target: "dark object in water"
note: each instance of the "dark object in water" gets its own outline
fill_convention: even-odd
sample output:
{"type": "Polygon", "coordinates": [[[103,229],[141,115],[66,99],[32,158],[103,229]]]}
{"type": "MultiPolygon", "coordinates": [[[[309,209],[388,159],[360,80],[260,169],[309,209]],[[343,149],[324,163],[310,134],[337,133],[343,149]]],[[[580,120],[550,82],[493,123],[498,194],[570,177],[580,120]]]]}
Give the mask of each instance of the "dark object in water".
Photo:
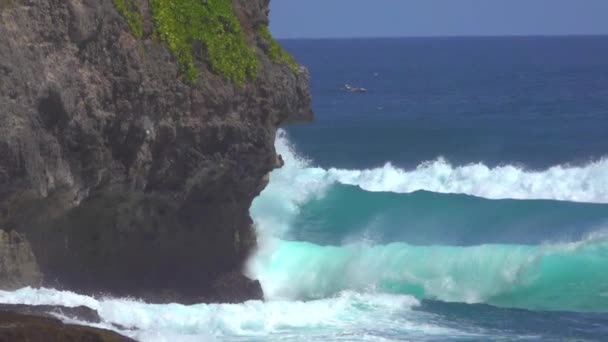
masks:
{"type": "Polygon", "coordinates": [[[367,89],[362,87],[354,87],[348,84],[345,84],[344,89],[345,90],[348,92],[355,93],[366,93],[367,91],[367,89]]]}

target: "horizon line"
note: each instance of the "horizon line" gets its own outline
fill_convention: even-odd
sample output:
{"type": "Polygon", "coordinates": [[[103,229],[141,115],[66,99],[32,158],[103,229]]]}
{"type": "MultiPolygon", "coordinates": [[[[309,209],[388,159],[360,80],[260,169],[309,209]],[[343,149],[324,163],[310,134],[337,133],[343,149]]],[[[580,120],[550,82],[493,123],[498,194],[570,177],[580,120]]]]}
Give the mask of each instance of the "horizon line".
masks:
{"type": "Polygon", "coordinates": [[[608,33],[575,33],[573,34],[495,34],[497,35],[491,34],[486,35],[482,34],[460,35],[429,35],[393,36],[350,36],[316,37],[284,37],[276,36],[276,39],[283,40],[336,40],[340,39],[344,40],[373,39],[418,39],[441,38],[532,38],[536,37],[541,38],[552,38],[583,37],[608,37],[608,33]]]}

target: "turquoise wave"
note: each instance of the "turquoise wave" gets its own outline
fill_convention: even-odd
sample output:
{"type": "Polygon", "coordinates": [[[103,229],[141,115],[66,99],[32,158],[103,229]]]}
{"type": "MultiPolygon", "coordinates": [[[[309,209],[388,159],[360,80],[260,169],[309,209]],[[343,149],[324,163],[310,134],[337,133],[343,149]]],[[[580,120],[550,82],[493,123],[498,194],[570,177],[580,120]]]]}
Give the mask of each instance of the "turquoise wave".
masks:
{"type": "Polygon", "coordinates": [[[608,205],[544,200],[490,200],[466,195],[452,194],[441,194],[421,191],[407,194],[384,192],[369,192],[354,186],[334,184],[324,194],[301,205],[292,223],[290,239],[307,241],[323,245],[337,245],[363,239],[371,240],[376,243],[405,242],[418,245],[430,244],[469,245],[498,243],[515,244],[537,244],[552,240],[579,240],[586,234],[608,224],[608,205]]]}
{"type": "Polygon", "coordinates": [[[580,242],[536,246],[522,245],[485,245],[465,247],[451,246],[414,246],[403,243],[376,245],[321,246],[306,242],[275,241],[275,248],[270,249],[255,258],[256,275],[261,279],[265,292],[272,298],[293,298],[308,299],[325,298],[347,290],[413,295],[418,298],[439,300],[448,302],[485,303],[499,306],[540,310],[553,310],[599,312],[608,312],[608,235],[593,234],[580,242]]]}
{"type": "Polygon", "coordinates": [[[292,151],[285,138],[278,137],[277,149],[284,157],[285,167],[272,173],[269,185],[253,204],[251,211],[258,233],[260,249],[250,260],[247,270],[252,277],[260,280],[268,299],[306,300],[332,298],[346,291],[370,294],[397,294],[446,302],[481,303],[505,307],[539,310],[608,312],[608,230],[608,205],[605,200],[605,160],[581,168],[557,167],[541,172],[530,172],[509,166],[489,170],[479,165],[454,168],[439,162],[422,166],[411,172],[400,171],[388,166],[381,169],[355,171],[314,168],[292,151]]]}

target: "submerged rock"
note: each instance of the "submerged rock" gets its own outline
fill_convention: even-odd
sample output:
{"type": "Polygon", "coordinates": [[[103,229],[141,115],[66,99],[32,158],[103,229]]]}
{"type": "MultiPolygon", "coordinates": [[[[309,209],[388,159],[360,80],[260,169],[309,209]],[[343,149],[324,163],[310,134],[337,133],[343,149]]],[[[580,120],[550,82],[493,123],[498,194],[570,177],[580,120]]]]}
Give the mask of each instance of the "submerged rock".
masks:
{"type": "MultiPolygon", "coordinates": [[[[41,0],[8,2],[0,8],[0,227],[17,232],[29,241],[44,278],[44,286],[93,293],[138,297],[154,302],[239,301],[262,298],[260,284],[241,275],[244,262],[257,244],[249,209],[252,201],[266,185],[268,173],[280,165],[273,146],[277,128],[285,123],[312,119],[307,70],[271,60],[264,48],[268,42],[259,33],[260,25],[268,24],[268,0],[239,0],[232,2],[248,46],[254,50],[260,66],[256,77],[239,86],[211,70],[202,46],[194,55],[199,74],[194,83],[185,76],[167,44],[155,38],[149,0],[136,0],[143,22],[141,35],[133,33],[124,17],[116,10],[113,0],[41,0]]],[[[13,287],[39,284],[38,276],[13,280],[0,273],[0,283],[14,283],[13,287]]],[[[9,260],[4,267],[18,267],[9,260]]]]}

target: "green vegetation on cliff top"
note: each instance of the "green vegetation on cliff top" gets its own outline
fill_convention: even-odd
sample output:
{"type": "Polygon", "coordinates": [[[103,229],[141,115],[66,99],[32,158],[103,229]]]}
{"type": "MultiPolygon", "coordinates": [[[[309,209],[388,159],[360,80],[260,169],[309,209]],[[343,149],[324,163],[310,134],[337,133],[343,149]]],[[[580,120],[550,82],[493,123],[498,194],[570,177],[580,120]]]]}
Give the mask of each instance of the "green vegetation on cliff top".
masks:
{"type": "Polygon", "coordinates": [[[298,64],[292,56],[273,38],[271,33],[267,25],[261,25],[259,28],[259,34],[270,43],[269,58],[275,63],[285,63],[289,65],[294,73],[297,73],[298,69],[298,64]]]}
{"type": "Polygon", "coordinates": [[[136,37],[141,39],[143,36],[143,21],[141,13],[139,8],[136,2],[138,0],[113,0],[115,6],[118,10],[125,18],[131,29],[136,37]]]}
{"type": "Polygon", "coordinates": [[[239,21],[236,16],[233,7],[232,0],[183,0],[179,1],[167,0],[152,0],[152,13],[158,35],[163,40],[167,42],[171,50],[177,58],[180,65],[189,80],[194,82],[199,74],[194,62],[193,47],[196,42],[202,42],[206,48],[207,58],[212,69],[232,81],[240,85],[257,75],[258,63],[254,49],[248,47],[245,40],[245,36],[239,21]]]}
{"type": "MultiPolygon", "coordinates": [[[[177,59],[179,64],[187,79],[192,83],[196,82],[199,72],[195,63],[194,48],[197,43],[202,43],[206,53],[206,57],[212,70],[239,85],[244,84],[247,80],[255,78],[258,71],[259,63],[255,55],[255,50],[247,45],[244,32],[234,11],[232,0],[151,0],[152,18],[155,25],[155,32],[159,38],[167,43],[171,51],[177,59]]],[[[113,0],[117,9],[125,18],[136,38],[143,38],[143,21],[140,9],[136,0],[113,0]]],[[[275,63],[287,63],[293,71],[297,73],[298,65],[292,56],[288,54],[272,36],[267,25],[261,25],[257,33],[270,43],[269,58],[275,63]]]]}

